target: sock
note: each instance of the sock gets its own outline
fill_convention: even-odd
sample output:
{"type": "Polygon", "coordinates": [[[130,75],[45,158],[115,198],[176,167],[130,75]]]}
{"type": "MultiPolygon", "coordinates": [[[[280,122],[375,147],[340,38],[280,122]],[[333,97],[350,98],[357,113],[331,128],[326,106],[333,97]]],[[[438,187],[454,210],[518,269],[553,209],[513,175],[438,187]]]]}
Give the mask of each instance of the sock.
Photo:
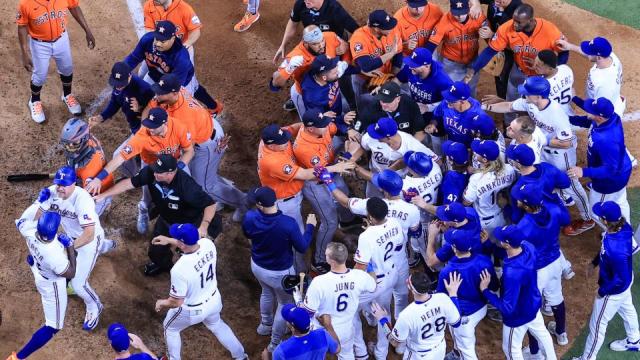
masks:
{"type": "Polygon", "coordinates": [[[73,74],[66,76],[60,74],[60,78],[62,83],[63,91],[64,96],[71,94],[73,74]]]}
{"type": "Polygon", "coordinates": [[[539,351],[539,346],[538,342],[536,338],[532,336],[530,332],[528,332],[529,344],[530,353],[533,355],[537,354],[539,351]]]}
{"type": "Polygon", "coordinates": [[[36,331],[33,335],[29,342],[16,354],[19,359],[25,359],[46,344],[59,330],[53,328],[45,325],[36,331]]]}
{"type": "Polygon", "coordinates": [[[210,96],[206,89],[201,85],[200,84],[198,88],[193,95],[195,99],[196,99],[204,104],[206,108],[212,110],[216,109],[217,105],[216,101],[210,96]]]}
{"type": "Polygon", "coordinates": [[[31,101],[33,102],[40,101],[40,94],[42,87],[43,86],[38,86],[32,83],[31,81],[30,85],[31,93],[31,101]]]}
{"type": "Polygon", "coordinates": [[[559,334],[566,332],[566,318],[565,303],[563,300],[563,302],[556,306],[551,306],[552,310],[556,324],[556,333],[559,334]]]}

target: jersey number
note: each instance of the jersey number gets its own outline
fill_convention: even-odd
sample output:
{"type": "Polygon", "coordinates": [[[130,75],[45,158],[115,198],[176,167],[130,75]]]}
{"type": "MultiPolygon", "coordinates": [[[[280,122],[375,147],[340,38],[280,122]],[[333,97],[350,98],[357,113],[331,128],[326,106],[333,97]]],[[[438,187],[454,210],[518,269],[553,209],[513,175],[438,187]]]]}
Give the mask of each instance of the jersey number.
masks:
{"type": "Polygon", "coordinates": [[[392,256],[391,253],[393,249],[393,244],[392,242],[388,242],[385,246],[385,252],[383,261],[387,262],[386,261],[392,256]]]}
{"type": "Polygon", "coordinates": [[[337,299],[337,303],[336,310],[339,312],[345,311],[347,308],[348,304],[346,300],[348,299],[348,295],[347,293],[343,293],[339,295],[337,299]]]}
{"type": "Polygon", "coordinates": [[[210,264],[209,268],[208,268],[206,277],[205,279],[204,272],[200,273],[201,287],[202,288],[204,288],[205,282],[207,282],[213,279],[214,277],[213,264],[210,264]]]}
{"type": "Polygon", "coordinates": [[[434,324],[430,323],[425,324],[421,329],[422,331],[422,336],[421,334],[422,339],[427,339],[434,335],[435,333],[443,331],[446,325],[446,321],[445,317],[441,317],[435,320],[435,330],[434,328],[434,324]]]}
{"type": "Polygon", "coordinates": [[[564,89],[561,93],[560,96],[554,98],[554,100],[563,105],[566,104],[568,104],[571,100],[571,95],[569,92],[568,94],[566,93],[571,91],[571,88],[566,88],[568,89],[564,89]]]}

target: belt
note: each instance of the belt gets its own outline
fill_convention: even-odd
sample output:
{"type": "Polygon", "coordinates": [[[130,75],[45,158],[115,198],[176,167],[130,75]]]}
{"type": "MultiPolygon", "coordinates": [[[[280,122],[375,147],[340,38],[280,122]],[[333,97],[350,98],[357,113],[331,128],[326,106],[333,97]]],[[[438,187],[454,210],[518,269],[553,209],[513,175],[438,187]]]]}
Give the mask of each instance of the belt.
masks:
{"type": "Polygon", "coordinates": [[[39,39],[32,37],[32,39],[38,42],[49,43],[53,43],[60,39],[65,32],[62,32],[60,36],[55,39],[51,40],[47,40],[39,39]]]}
{"type": "Polygon", "coordinates": [[[502,211],[499,212],[493,215],[481,218],[482,221],[485,221],[490,220],[494,218],[502,213],[502,211]]]}
{"type": "Polygon", "coordinates": [[[196,307],[208,302],[208,301],[212,299],[213,297],[217,292],[217,290],[215,290],[211,295],[211,296],[202,302],[201,302],[197,304],[186,304],[187,307],[196,307]]]}
{"type": "MultiPolygon", "coordinates": [[[[561,152],[557,150],[551,150],[547,148],[543,148],[542,150],[547,153],[550,154],[555,154],[553,155],[561,154],[561,152]]],[[[562,149],[565,150],[569,150],[567,149],[562,149]]]]}
{"type": "Polygon", "coordinates": [[[288,197],[281,200],[279,201],[286,202],[295,198],[295,195],[288,197]]]}

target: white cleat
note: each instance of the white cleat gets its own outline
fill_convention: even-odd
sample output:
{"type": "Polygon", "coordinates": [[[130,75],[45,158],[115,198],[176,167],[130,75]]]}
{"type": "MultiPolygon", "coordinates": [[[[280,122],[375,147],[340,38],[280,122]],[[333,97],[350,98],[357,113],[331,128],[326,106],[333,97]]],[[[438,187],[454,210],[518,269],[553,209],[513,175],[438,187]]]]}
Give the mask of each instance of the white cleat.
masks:
{"type": "Polygon", "coordinates": [[[640,340],[633,342],[631,342],[627,339],[620,339],[622,340],[617,340],[610,343],[609,347],[611,350],[620,352],[625,351],[631,351],[636,352],[640,351],[640,340]]]}
{"type": "Polygon", "coordinates": [[[263,336],[270,336],[272,332],[272,327],[271,325],[267,325],[260,323],[256,330],[258,335],[263,336]]]}
{"type": "Polygon", "coordinates": [[[71,114],[77,115],[82,113],[82,110],[80,104],[73,94],[70,94],[66,96],[62,96],[61,99],[65,104],[67,106],[68,110],[71,114]]]}
{"type": "Polygon", "coordinates": [[[41,101],[37,101],[33,102],[30,100],[28,103],[28,107],[29,107],[32,119],[37,123],[42,123],[46,120],[41,101]]]}
{"type": "Polygon", "coordinates": [[[87,312],[85,318],[85,320],[83,324],[83,330],[87,331],[91,331],[95,329],[98,325],[100,316],[104,308],[104,306],[100,305],[97,314],[91,312],[87,312]]]}
{"type": "Polygon", "coordinates": [[[569,343],[567,333],[565,332],[559,335],[556,331],[556,322],[554,321],[550,321],[547,326],[547,328],[552,335],[555,336],[558,345],[564,346],[568,344],[569,343]]]}
{"type": "Polygon", "coordinates": [[[117,243],[115,240],[105,239],[101,242],[99,250],[99,254],[102,255],[106,254],[112,251],[117,248],[117,243]]]}

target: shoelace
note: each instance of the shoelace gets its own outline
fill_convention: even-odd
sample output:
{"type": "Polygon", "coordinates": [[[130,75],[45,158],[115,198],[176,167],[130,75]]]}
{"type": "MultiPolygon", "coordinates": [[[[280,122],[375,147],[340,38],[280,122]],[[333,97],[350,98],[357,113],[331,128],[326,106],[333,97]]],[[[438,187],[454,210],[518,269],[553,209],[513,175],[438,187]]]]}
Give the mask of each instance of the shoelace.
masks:
{"type": "Polygon", "coordinates": [[[33,103],[33,113],[36,114],[42,113],[42,111],[43,111],[41,102],[38,101],[38,102],[33,103]]]}
{"type": "Polygon", "coordinates": [[[66,101],[69,106],[74,106],[78,104],[78,103],[74,96],[70,95],[69,94],[66,98],[66,101]]]}

